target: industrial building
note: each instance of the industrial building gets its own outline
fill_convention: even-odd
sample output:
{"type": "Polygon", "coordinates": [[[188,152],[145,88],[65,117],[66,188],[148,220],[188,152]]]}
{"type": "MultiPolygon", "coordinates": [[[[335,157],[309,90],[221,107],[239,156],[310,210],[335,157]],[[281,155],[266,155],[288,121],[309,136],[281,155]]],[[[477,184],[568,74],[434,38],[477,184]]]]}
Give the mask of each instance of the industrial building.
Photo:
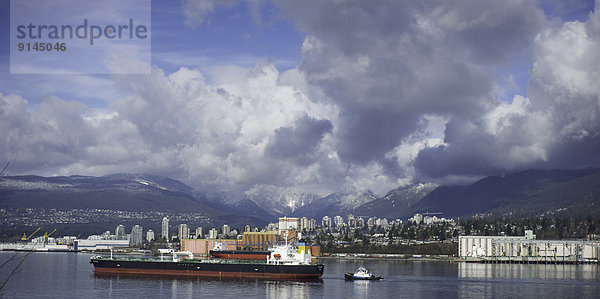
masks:
{"type": "Polygon", "coordinates": [[[265,250],[268,246],[272,246],[276,242],[277,238],[277,232],[273,231],[267,232],[245,232],[242,238],[242,242],[245,246],[250,248],[245,248],[243,249],[260,250],[265,250]]]}
{"type": "Polygon", "coordinates": [[[216,242],[221,243],[225,245],[225,250],[233,250],[237,249],[237,243],[240,241],[233,239],[182,239],[180,245],[181,251],[188,251],[192,252],[196,256],[202,256],[206,257],[209,256],[209,251],[213,249],[216,242]]]}
{"type": "Polygon", "coordinates": [[[109,240],[93,239],[95,240],[89,239],[82,240],[74,240],[74,251],[81,251],[88,250],[90,251],[115,248],[116,247],[122,247],[124,248],[129,247],[129,240],[109,240]]]}
{"type": "Polygon", "coordinates": [[[278,230],[298,230],[299,226],[299,218],[291,217],[290,218],[286,217],[280,217],[279,219],[278,226],[278,230]]]}
{"type": "MultiPolygon", "coordinates": [[[[181,240],[180,251],[191,251],[196,256],[209,256],[209,251],[213,249],[216,242],[218,242],[225,245],[225,250],[267,250],[283,238],[281,234],[275,231],[270,231],[266,232],[245,232],[242,237],[242,240],[230,239],[185,239],[181,240]]],[[[313,256],[319,256],[321,252],[320,250],[320,246],[309,246],[303,243],[302,244],[302,249],[306,250],[310,249],[313,256]]],[[[297,232],[291,231],[287,233],[288,241],[297,242],[297,232]]]]}
{"type": "Polygon", "coordinates": [[[527,230],[524,236],[459,236],[459,244],[458,251],[459,257],[467,261],[482,262],[504,262],[527,263],[598,263],[600,255],[600,242],[596,241],[574,240],[537,240],[531,230],[527,230]]]}

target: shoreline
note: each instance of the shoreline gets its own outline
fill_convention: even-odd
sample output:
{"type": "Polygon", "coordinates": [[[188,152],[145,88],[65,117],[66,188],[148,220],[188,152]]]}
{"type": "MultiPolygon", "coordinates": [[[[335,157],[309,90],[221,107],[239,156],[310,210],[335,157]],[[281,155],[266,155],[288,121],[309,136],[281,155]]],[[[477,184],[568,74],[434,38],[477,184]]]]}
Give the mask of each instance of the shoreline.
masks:
{"type": "Polygon", "coordinates": [[[325,259],[348,260],[362,260],[366,259],[375,260],[396,260],[419,261],[456,261],[459,259],[452,255],[431,255],[409,254],[377,254],[355,253],[335,253],[319,256],[313,258],[320,259],[325,259]]]}

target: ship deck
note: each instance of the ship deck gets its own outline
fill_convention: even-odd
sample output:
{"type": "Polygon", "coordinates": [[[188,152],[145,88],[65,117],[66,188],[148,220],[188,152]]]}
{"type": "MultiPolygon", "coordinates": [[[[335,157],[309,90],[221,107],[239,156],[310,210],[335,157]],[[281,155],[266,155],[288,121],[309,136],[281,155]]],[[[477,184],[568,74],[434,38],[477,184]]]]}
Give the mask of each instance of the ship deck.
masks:
{"type": "MultiPolygon", "coordinates": [[[[261,265],[265,264],[265,260],[252,260],[230,259],[182,259],[178,261],[173,261],[170,257],[162,259],[154,257],[149,258],[133,257],[118,257],[102,256],[92,257],[93,260],[114,261],[142,262],[154,262],[177,263],[183,263],[187,264],[191,263],[204,264],[254,264],[261,265]]],[[[308,265],[316,265],[316,263],[312,263],[308,265]]]]}

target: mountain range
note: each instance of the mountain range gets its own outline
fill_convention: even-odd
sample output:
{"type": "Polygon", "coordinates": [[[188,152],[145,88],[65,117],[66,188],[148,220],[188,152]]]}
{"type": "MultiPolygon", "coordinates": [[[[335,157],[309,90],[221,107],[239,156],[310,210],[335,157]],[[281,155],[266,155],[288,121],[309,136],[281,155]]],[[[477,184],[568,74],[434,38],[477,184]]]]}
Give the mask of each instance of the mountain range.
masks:
{"type": "Polygon", "coordinates": [[[177,180],[158,176],[135,174],[118,174],[99,177],[81,176],[58,177],[24,176],[0,176],[0,207],[11,210],[42,209],[67,210],[71,209],[152,212],[199,215],[207,225],[217,225],[221,223],[263,225],[284,215],[320,219],[324,216],[346,215],[371,216],[406,219],[415,213],[430,212],[440,212],[442,217],[464,217],[478,214],[493,217],[511,216],[518,217],[553,215],[584,216],[588,214],[600,214],[600,168],[588,168],[577,170],[529,170],[497,176],[486,177],[468,185],[438,185],[431,183],[419,183],[394,189],[379,198],[368,190],[351,194],[332,194],[322,197],[306,193],[279,194],[272,189],[256,190],[237,200],[226,194],[209,196],[177,180]]]}

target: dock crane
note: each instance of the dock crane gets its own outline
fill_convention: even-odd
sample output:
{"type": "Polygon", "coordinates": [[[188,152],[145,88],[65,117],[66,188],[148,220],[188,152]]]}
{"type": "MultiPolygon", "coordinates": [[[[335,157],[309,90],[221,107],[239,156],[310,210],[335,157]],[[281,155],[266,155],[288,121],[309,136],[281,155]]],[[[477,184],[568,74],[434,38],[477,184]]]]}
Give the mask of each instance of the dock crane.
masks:
{"type": "Polygon", "coordinates": [[[43,242],[44,246],[46,245],[48,241],[48,237],[53,234],[56,230],[57,229],[55,229],[50,232],[51,233],[46,232],[44,233],[43,238],[43,242]]]}
{"type": "Polygon", "coordinates": [[[2,170],[1,172],[0,170],[0,176],[5,172],[9,165],[9,162],[8,161],[6,165],[2,170]]]}
{"type": "Polygon", "coordinates": [[[56,230],[55,228],[54,230],[49,233],[47,232],[44,233],[44,238],[46,238],[53,234],[56,230]]]}
{"type": "Polygon", "coordinates": [[[32,233],[28,236],[26,236],[25,232],[23,236],[21,239],[22,241],[26,241],[28,240],[42,228],[43,227],[40,227],[38,228],[32,233]]]}

